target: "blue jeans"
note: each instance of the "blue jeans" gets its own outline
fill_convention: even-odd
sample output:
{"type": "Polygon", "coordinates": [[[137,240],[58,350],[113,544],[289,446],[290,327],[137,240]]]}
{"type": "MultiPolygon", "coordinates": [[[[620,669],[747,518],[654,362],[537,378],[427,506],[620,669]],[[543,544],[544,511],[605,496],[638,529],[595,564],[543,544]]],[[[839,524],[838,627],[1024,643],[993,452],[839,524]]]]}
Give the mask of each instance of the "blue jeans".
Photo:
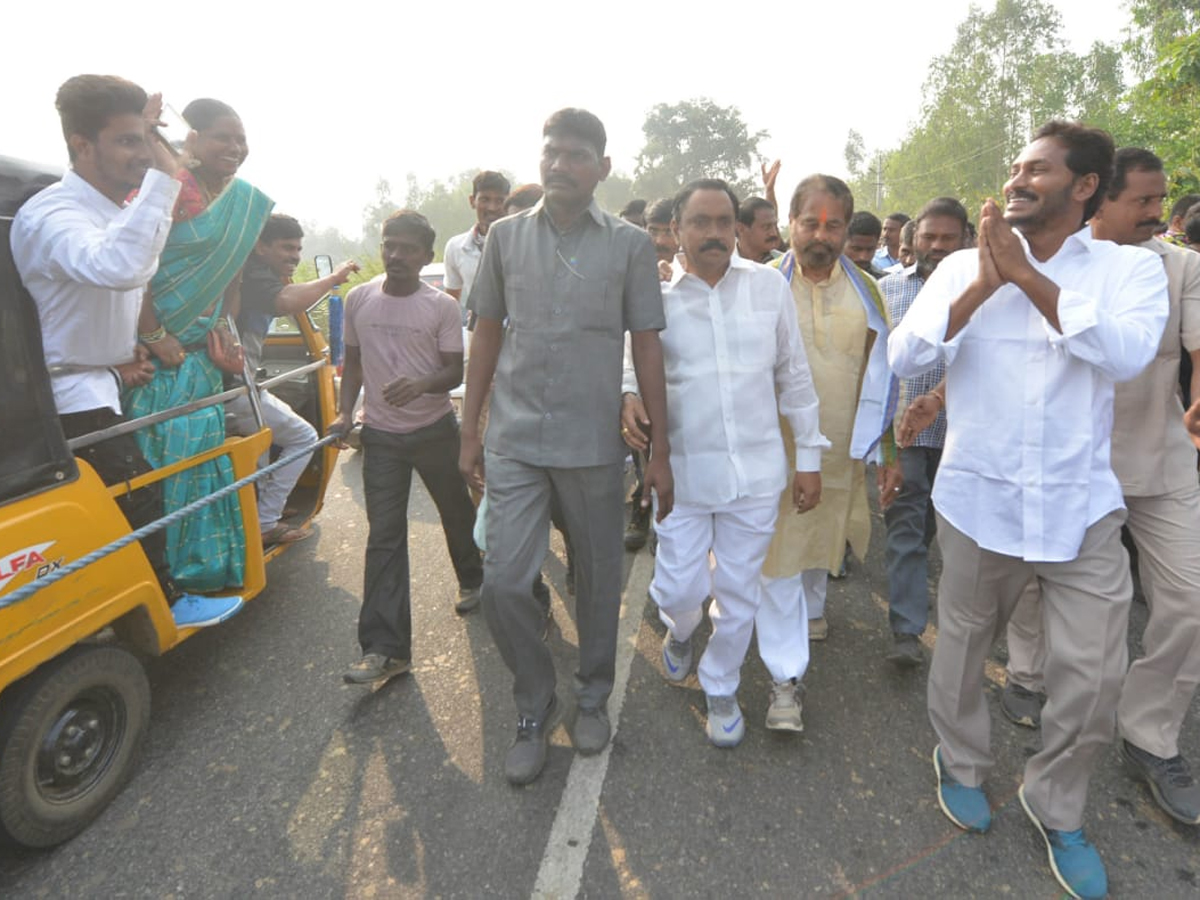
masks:
{"type": "Polygon", "coordinates": [[[929,600],[927,552],[937,529],[930,494],[942,453],[940,448],[912,447],[899,449],[899,460],[903,477],[903,485],[893,504],[884,512],[887,534],[885,559],[889,582],[888,590],[890,627],[894,633],[921,635],[928,621],[929,600]]]}

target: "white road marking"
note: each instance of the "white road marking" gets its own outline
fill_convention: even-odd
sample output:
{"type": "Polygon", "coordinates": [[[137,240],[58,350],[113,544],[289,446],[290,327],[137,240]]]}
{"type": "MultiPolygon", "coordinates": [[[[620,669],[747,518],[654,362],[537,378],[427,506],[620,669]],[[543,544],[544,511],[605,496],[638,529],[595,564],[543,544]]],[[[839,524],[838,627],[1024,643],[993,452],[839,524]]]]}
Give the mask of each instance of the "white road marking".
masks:
{"type": "MultiPolygon", "coordinates": [[[[537,900],[568,900],[577,897],[597,818],[600,796],[608,768],[612,741],[599,755],[589,757],[575,754],[542,860],[532,895],[537,900]]],[[[614,688],[607,705],[613,736],[617,733],[639,629],[647,602],[647,591],[653,572],[653,557],[645,551],[635,558],[626,586],[619,625],[614,688]]]]}

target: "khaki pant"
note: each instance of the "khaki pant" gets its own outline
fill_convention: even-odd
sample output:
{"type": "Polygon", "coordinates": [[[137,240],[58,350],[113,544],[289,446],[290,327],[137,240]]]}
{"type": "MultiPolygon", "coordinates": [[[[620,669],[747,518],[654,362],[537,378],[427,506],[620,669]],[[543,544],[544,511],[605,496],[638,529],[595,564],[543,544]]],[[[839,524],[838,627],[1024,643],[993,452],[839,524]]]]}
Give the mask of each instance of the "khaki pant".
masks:
{"type": "MultiPolygon", "coordinates": [[[[1200,487],[1191,487],[1171,494],[1151,497],[1126,497],[1129,529],[1138,548],[1140,577],[1151,613],[1142,639],[1146,654],[1132,664],[1125,679],[1118,709],[1118,724],[1121,735],[1139,748],[1166,759],[1179,755],[1178,738],[1184,718],[1200,681],[1200,487]]],[[[1031,690],[1040,691],[1045,652],[1038,592],[1034,584],[1013,614],[1008,626],[1009,678],[1031,690]]]]}
{"type": "Polygon", "coordinates": [[[1042,749],[1026,762],[1024,796],[1045,826],[1062,831],[1081,828],[1089,778],[1099,753],[1113,740],[1118,699],[1127,662],[1125,638],[1132,585],[1119,530],[1125,514],[1118,509],[1088,528],[1077,558],[1063,563],[1032,562],[984,550],[939,515],[937,525],[944,566],[938,593],[938,632],[927,689],[930,718],[941,742],[942,758],[950,775],[967,786],[980,786],[994,764],[990,748],[990,715],[984,694],[984,662],[1028,582],[1035,578],[1040,588],[1046,648],[1044,674],[1048,699],[1042,713],[1042,749]]]}

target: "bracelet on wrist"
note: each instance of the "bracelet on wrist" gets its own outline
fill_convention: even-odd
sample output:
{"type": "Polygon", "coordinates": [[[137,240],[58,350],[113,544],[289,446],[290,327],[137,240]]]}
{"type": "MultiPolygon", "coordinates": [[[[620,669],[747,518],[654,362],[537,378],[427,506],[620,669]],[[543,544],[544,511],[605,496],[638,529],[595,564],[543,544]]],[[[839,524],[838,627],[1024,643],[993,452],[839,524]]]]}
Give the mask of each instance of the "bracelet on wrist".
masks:
{"type": "Polygon", "coordinates": [[[167,335],[165,327],[160,325],[158,328],[150,332],[145,332],[139,333],[139,338],[142,343],[151,344],[164,340],[167,335]]]}

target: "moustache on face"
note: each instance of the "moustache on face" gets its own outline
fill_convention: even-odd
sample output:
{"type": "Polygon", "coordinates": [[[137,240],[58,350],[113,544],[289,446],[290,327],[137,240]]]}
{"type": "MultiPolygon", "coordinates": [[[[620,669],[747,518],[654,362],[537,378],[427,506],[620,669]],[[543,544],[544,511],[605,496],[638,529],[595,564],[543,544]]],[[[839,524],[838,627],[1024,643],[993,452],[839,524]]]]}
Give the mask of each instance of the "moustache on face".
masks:
{"type": "Polygon", "coordinates": [[[1009,192],[1006,196],[1007,201],[1011,201],[1015,199],[1020,199],[1032,201],[1036,201],[1038,199],[1036,195],[1030,192],[1015,190],[1009,192]]]}
{"type": "Polygon", "coordinates": [[[1160,219],[1155,218],[1141,221],[1137,225],[1138,228],[1147,227],[1158,229],[1162,228],[1165,223],[1160,219]]]}
{"type": "Polygon", "coordinates": [[[818,252],[825,254],[834,255],[836,252],[833,246],[826,242],[815,240],[804,245],[801,250],[802,253],[807,254],[818,252]]]}
{"type": "Polygon", "coordinates": [[[719,250],[728,252],[729,248],[724,242],[718,239],[711,239],[704,242],[699,249],[699,252],[703,253],[709,250],[719,250]]]}

